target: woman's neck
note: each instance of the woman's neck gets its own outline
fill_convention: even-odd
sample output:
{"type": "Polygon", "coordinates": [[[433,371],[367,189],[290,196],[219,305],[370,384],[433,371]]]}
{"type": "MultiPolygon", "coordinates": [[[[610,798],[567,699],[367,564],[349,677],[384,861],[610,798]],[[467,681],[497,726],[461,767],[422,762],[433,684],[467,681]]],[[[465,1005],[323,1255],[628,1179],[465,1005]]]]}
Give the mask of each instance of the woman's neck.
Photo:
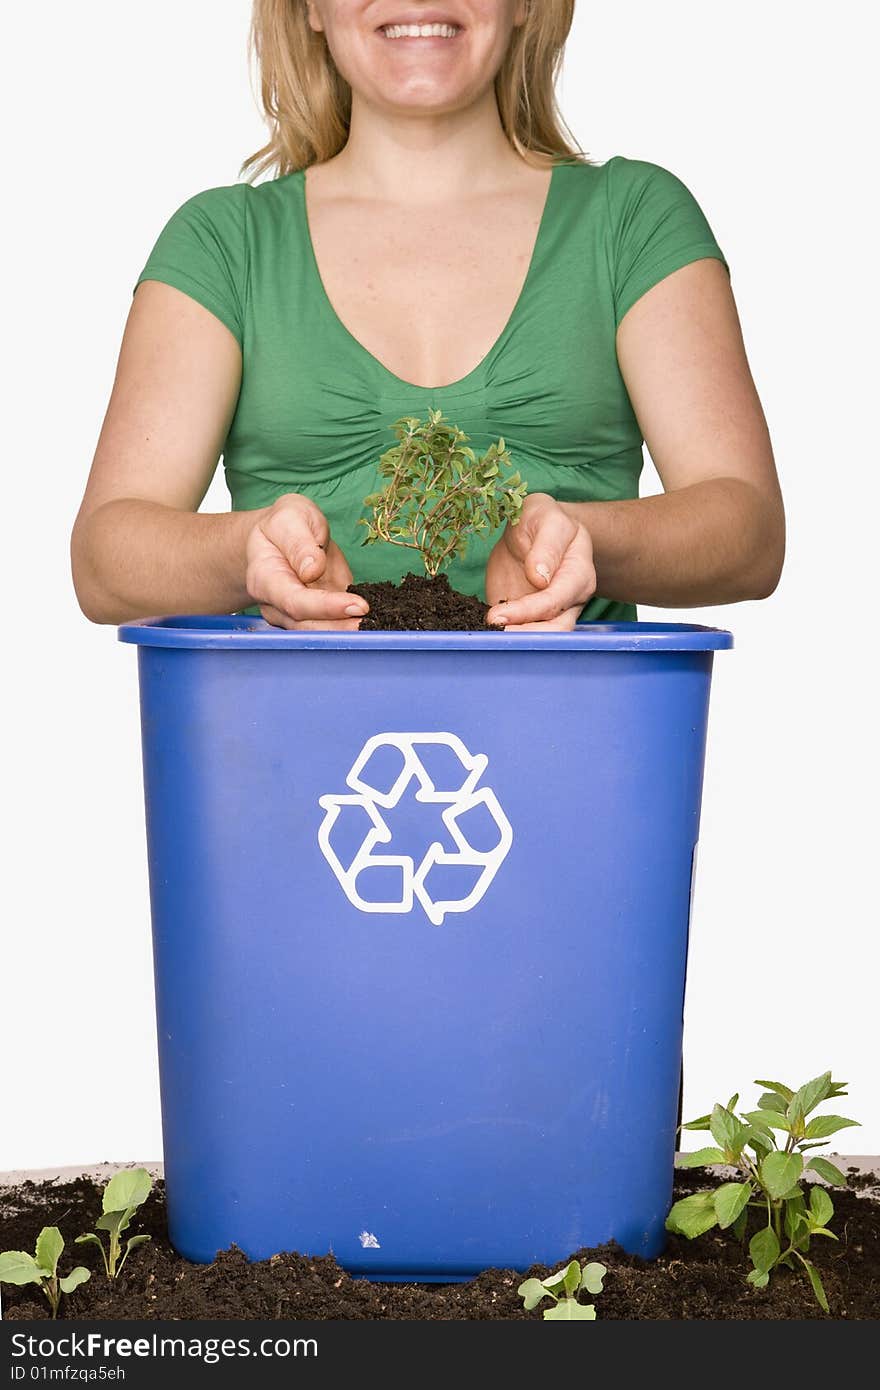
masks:
{"type": "Polygon", "coordinates": [[[328,164],[353,196],[374,197],[392,202],[404,199],[412,205],[430,205],[447,198],[454,204],[483,191],[488,195],[511,182],[524,163],[506,138],[499,116],[493,88],[479,102],[463,110],[440,114],[390,117],[354,97],[348,142],[328,164]]]}

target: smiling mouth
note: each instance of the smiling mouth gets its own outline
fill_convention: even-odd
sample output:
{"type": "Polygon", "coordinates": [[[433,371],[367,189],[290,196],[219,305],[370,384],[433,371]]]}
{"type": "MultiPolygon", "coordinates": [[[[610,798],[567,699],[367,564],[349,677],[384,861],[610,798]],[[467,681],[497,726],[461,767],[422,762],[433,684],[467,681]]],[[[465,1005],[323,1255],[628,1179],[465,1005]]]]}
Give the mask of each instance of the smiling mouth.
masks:
{"type": "Polygon", "coordinates": [[[426,23],[424,24],[392,24],[381,26],[377,32],[387,39],[396,42],[435,40],[443,42],[449,42],[455,39],[462,31],[460,26],[444,23],[426,23]]]}

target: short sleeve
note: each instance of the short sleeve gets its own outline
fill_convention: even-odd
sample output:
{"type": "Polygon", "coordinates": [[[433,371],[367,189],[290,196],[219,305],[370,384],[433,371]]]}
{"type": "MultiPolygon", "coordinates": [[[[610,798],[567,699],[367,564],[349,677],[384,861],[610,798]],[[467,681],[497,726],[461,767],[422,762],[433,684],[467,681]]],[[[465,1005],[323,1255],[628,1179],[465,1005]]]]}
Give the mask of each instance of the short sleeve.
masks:
{"type": "Polygon", "coordinates": [[[605,164],[612,243],[615,315],[617,325],[629,309],[645,292],[672,272],[697,259],[708,257],[720,260],[730,275],[730,269],[703,211],[690,191],[676,175],[657,164],[615,156],[605,164]]]}
{"type": "Polygon", "coordinates": [[[149,279],[162,281],[182,291],[204,306],[226,325],[242,347],[244,334],[244,289],[247,268],[246,257],[245,200],[248,185],[237,184],[209,189],[194,195],[175,211],[162,229],[134,286],[132,293],[142,281],[149,279]]]}

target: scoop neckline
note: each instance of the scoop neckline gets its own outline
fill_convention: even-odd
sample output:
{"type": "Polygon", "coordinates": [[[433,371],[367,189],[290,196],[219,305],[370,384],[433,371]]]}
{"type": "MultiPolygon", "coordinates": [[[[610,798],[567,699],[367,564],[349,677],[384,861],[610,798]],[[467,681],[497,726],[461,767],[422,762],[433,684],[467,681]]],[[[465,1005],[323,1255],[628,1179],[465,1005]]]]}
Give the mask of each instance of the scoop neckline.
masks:
{"type": "Polygon", "coordinates": [[[526,273],[513,307],[498,336],[480,361],[465,375],[449,383],[426,386],[408,381],[393,372],[355,337],[342,321],[329,298],[319,268],[310,229],[306,194],[306,166],[297,171],[302,219],[310,269],[328,318],[362,357],[371,363],[380,374],[394,384],[398,390],[433,393],[454,391],[467,386],[486,370],[517,319],[528,288],[534,276],[546,238],[550,211],[560,163],[551,165],[551,174],[537,231],[526,273]]]}

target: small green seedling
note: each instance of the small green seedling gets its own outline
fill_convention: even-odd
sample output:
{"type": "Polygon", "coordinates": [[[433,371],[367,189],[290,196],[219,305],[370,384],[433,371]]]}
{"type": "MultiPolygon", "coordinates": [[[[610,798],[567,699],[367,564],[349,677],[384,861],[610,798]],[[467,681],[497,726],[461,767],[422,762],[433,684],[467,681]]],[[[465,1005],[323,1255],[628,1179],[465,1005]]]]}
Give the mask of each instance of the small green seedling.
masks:
{"type": "Polygon", "coordinates": [[[607,1272],[606,1267],[597,1263],[588,1263],[581,1267],[577,1260],[572,1260],[567,1266],[542,1280],[531,1278],[524,1281],[516,1292],[523,1298],[525,1310],[532,1311],[545,1296],[554,1299],[553,1305],[543,1310],[543,1319],[548,1320],[596,1320],[595,1305],[579,1303],[578,1294],[582,1289],[595,1296],[602,1292],[604,1278],[607,1272]]]}
{"type": "Polygon", "coordinates": [[[57,1264],[66,1244],[57,1226],[43,1227],[37,1238],[34,1257],[23,1251],[7,1251],[0,1254],[0,1281],[20,1286],[30,1283],[38,1284],[49,1301],[52,1319],[56,1318],[62,1292],[67,1295],[90,1278],[90,1271],[82,1266],[75,1267],[68,1276],[58,1279],[57,1264]]]}
{"type": "Polygon", "coordinates": [[[470,534],[497,528],[504,522],[517,523],[528,487],[516,471],[503,478],[500,469],[513,467],[503,437],[491,444],[481,458],[467,445],[468,435],[443,419],[442,410],[429,410],[429,420],[425,423],[414,417],[401,417],[391,427],[400,442],[381,456],[378,467],[380,476],[388,480],[383,489],[366,497],[363,504],[373,512],[372,520],[361,518],[359,524],[368,528],[363,545],[380,541],[420,551],[427,574],[432,578],[454,557],[461,558],[466,552],[470,534]]]}
{"type": "Polygon", "coordinates": [[[812,1187],[808,1204],[800,1181],[809,1170],[832,1185],[846,1186],[846,1176],[826,1158],[807,1155],[807,1151],[822,1147],[829,1136],[858,1122],[836,1115],[810,1115],[822,1102],[845,1095],[846,1082],[834,1082],[830,1070],[795,1090],[776,1081],[758,1080],[754,1084],[766,1088],[755,1110],[736,1115],[737,1094],[724,1106],[716,1104],[711,1113],[681,1127],[687,1130],[709,1130],[717,1145],[681,1156],[680,1166],[688,1168],[712,1164],[727,1164],[739,1170],[740,1180],[726,1182],[714,1190],[702,1191],[674,1203],[666,1222],[667,1229],[692,1239],[717,1226],[732,1229],[738,1240],[745,1241],[750,1207],[763,1213],[761,1224],[748,1243],[752,1268],[746,1279],[755,1287],[764,1288],[776,1267],[800,1268],[809,1279],[816,1298],[825,1313],[830,1310],[820,1275],[807,1256],[812,1237],[837,1238],[827,1227],[835,1208],[825,1189],[812,1187]]]}
{"type": "Polygon", "coordinates": [[[146,1169],[138,1168],[121,1171],[114,1175],[105,1187],[102,1200],[103,1214],[95,1224],[97,1230],[107,1231],[109,1235],[109,1252],[94,1231],[76,1237],[76,1243],[90,1242],[97,1244],[100,1250],[108,1279],[115,1279],[120,1272],[131,1249],[150,1240],[151,1236],[144,1234],[129,1237],[120,1261],[121,1246],[120,1235],[126,1230],[135,1211],[146,1199],[151,1189],[152,1181],[146,1169]]]}

